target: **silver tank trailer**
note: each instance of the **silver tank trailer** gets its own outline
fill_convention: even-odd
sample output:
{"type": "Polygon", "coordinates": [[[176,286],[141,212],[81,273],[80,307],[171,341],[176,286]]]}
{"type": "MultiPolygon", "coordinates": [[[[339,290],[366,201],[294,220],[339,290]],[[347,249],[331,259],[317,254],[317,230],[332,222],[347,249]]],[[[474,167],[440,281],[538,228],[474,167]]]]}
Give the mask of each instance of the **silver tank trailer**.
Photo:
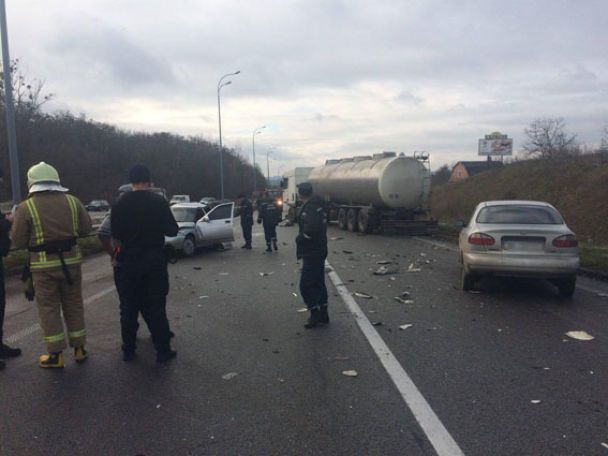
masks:
{"type": "Polygon", "coordinates": [[[372,157],[356,157],[352,159],[334,160],[328,160],[326,165],[314,168],[309,177],[315,193],[339,204],[357,206],[373,206],[377,208],[396,209],[404,209],[412,211],[416,211],[425,209],[430,189],[429,170],[416,158],[401,156],[390,153],[385,153],[372,157]]]}

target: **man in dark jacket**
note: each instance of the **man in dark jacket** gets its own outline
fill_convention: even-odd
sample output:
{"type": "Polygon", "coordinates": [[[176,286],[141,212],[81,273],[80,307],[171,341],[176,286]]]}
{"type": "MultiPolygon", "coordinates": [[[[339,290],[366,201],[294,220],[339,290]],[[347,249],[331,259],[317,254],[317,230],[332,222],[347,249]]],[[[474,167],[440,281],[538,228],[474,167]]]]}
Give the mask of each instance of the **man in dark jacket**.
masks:
{"type": "Polygon", "coordinates": [[[263,223],[265,239],[267,246],[266,252],[272,252],[271,244],[276,252],[278,249],[276,227],[281,220],[281,210],[274,200],[270,197],[269,193],[265,193],[265,198],[258,203],[258,223],[263,223]]]}
{"type": "MultiPolygon", "coordinates": [[[[0,343],[0,370],[4,369],[5,365],[2,359],[13,358],[21,355],[21,350],[17,348],[11,348],[3,343],[3,325],[5,313],[6,302],[4,278],[3,263],[2,259],[0,257],[0,343]]],[[[3,257],[9,253],[10,243],[9,233],[12,225],[12,216],[8,214],[6,216],[0,212],[0,256],[3,257]]],[[[0,168],[0,181],[2,181],[3,173],[0,168]]]]}
{"type": "Polygon", "coordinates": [[[328,307],[328,294],[325,282],[325,260],[327,256],[327,215],[324,202],[319,196],[313,196],[312,184],[305,182],[298,185],[298,193],[303,204],[299,218],[299,233],[296,239],[298,261],[302,259],[302,266],[300,284],[300,290],[302,297],[310,312],[309,320],[303,327],[310,329],[329,322],[328,307]]]}
{"type": "Polygon", "coordinates": [[[157,353],[157,362],[161,363],[174,359],[177,353],[170,347],[170,331],[166,311],[166,299],[169,289],[169,282],[164,245],[164,236],[177,236],[178,226],[165,199],[159,195],[149,191],[151,179],[149,169],[142,165],[136,165],[130,170],[129,179],[134,191],[126,193],[113,205],[111,219],[111,234],[120,244],[116,260],[118,264],[116,281],[120,284],[121,294],[121,324],[123,357],[124,361],[132,361],[135,357],[138,312],[140,311],[150,331],[157,353]]]}
{"type": "Polygon", "coordinates": [[[252,249],[252,227],[254,223],[253,214],[253,206],[251,201],[244,194],[240,194],[238,198],[239,198],[239,206],[240,222],[245,243],[242,248],[248,249],[252,249]]]}

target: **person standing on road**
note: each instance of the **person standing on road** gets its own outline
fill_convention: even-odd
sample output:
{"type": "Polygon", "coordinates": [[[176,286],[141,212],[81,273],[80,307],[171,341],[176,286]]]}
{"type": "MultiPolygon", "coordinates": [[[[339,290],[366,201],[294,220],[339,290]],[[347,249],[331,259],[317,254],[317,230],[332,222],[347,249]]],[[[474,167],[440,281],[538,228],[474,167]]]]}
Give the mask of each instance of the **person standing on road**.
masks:
{"type": "Polygon", "coordinates": [[[258,223],[263,223],[265,239],[267,247],[266,252],[272,252],[271,245],[276,252],[278,249],[277,236],[276,227],[281,220],[281,215],[280,210],[275,201],[271,198],[267,192],[264,195],[264,199],[259,202],[258,215],[258,223]]]}
{"type": "MultiPolygon", "coordinates": [[[[6,300],[3,265],[3,261],[0,257],[0,343],[0,370],[4,369],[5,367],[4,359],[17,357],[21,355],[21,350],[17,348],[12,348],[3,343],[3,327],[5,312],[6,300]]],[[[0,210],[0,256],[4,257],[9,254],[10,246],[10,241],[9,234],[12,223],[12,215],[8,214],[4,215],[0,210]]],[[[3,177],[3,172],[0,168],[0,183],[3,177]]]]}
{"type": "Polygon", "coordinates": [[[310,329],[329,322],[328,307],[328,294],[325,282],[325,260],[327,256],[327,216],[324,202],[321,198],[313,194],[313,189],[311,183],[305,182],[298,185],[298,193],[303,204],[299,218],[299,233],[296,239],[297,253],[297,259],[302,261],[300,284],[300,291],[303,299],[310,313],[309,319],[303,327],[310,329]]]}
{"type": "Polygon", "coordinates": [[[164,244],[164,236],[177,236],[178,226],[165,199],[149,190],[151,181],[150,172],[144,165],[135,165],[130,169],[129,178],[133,191],[122,195],[113,206],[111,216],[111,235],[120,242],[120,250],[116,257],[119,267],[115,268],[118,274],[117,280],[122,296],[121,324],[123,359],[128,362],[134,360],[136,349],[136,338],[138,326],[138,313],[141,312],[152,335],[152,339],[157,351],[156,362],[163,363],[176,357],[177,352],[171,349],[170,340],[170,330],[166,312],[166,299],[169,289],[169,281],[164,244]]]}
{"type": "Polygon", "coordinates": [[[240,194],[238,198],[239,200],[239,204],[240,222],[245,243],[241,248],[248,249],[252,249],[252,227],[254,223],[253,214],[253,206],[251,200],[248,199],[245,194],[240,194]]]}
{"type": "Polygon", "coordinates": [[[82,257],[77,241],[77,237],[89,234],[92,230],[91,219],[81,202],[72,195],[67,194],[68,189],[62,187],[57,170],[43,161],[29,169],[27,175],[28,181],[29,197],[17,207],[11,235],[17,249],[28,249],[30,253],[30,266],[39,314],[39,320],[43,331],[48,353],[39,357],[39,366],[43,368],[64,368],[63,351],[66,347],[63,318],[67,327],[69,343],[74,349],[75,360],[79,363],[86,361],[88,354],[85,349],[86,335],[82,289],[82,274],[81,269],[82,257]]]}

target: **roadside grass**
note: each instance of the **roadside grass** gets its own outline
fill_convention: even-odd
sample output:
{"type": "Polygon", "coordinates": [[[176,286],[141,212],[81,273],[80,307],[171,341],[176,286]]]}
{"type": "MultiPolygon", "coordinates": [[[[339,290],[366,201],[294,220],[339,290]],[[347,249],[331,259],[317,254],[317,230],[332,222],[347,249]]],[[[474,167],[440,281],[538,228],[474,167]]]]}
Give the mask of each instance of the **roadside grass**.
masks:
{"type": "MultiPolygon", "coordinates": [[[[97,236],[89,236],[78,239],[78,243],[81,249],[81,251],[84,257],[92,255],[103,251],[102,246],[97,236]]],[[[9,255],[3,259],[5,269],[9,270],[22,268],[25,264],[27,259],[27,250],[14,250],[9,253],[9,255]]]]}

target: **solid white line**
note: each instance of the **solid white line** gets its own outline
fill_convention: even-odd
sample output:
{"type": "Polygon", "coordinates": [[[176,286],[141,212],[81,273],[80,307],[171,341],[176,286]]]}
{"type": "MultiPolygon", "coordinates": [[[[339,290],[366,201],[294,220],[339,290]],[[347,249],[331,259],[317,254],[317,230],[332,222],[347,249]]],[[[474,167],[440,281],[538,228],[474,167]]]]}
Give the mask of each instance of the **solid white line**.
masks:
{"type": "MultiPolygon", "coordinates": [[[[8,344],[13,344],[28,336],[33,334],[37,332],[41,329],[39,323],[35,323],[27,327],[8,337],[6,340],[8,344]]],[[[115,286],[111,286],[85,299],[84,300],[84,305],[87,306],[92,303],[112,292],[115,290],[115,286]]]]}
{"type": "Polygon", "coordinates": [[[402,397],[439,456],[460,456],[465,455],[430,406],[407,373],[370,322],[338,275],[330,264],[326,260],[326,265],[329,270],[328,275],[348,309],[352,312],[359,327],[400,393],[402,397]]]}

